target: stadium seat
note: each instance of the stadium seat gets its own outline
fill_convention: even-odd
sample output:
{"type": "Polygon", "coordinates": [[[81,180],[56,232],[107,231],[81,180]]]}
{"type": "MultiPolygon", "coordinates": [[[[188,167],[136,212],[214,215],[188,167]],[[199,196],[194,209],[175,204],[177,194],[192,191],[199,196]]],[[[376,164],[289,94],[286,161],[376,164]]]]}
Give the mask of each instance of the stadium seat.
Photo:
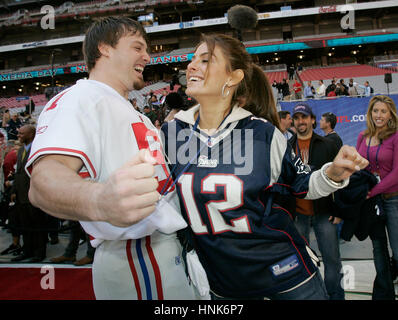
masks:
{"type": "Polygon", "coordinates": [[[286,71],[274,71],[272,72],[266,72],[266,75],[270,83],[272,84],[275,79],[278,82],[282,82],[283,79],[288,79],[288,75],[286,71]]]}
{"type": "Polygon", "coordinates": [[[392,71],[384,69],[379,68],[368,65],[349,65],[347,66],[328,67],[314,68],[310,68],[306,69],[300,73],[300,77],[302,81],[312,81],[330,79],[334,77],[338,79],[345,79],[363,77],[379,76],[392,71]]]}
{"type": "MultiPolygon", "coordinates": [[[[21,97],[19,96],[13,96],[15,97],[5,98],[0,98],[0,106],[9,109],[19,108],[24,109],[27,103],[28,105],[29,101],[30,100],[18,100],[17,98],[21,97]]],[[[44,94],[41,94],[37,95],[30,96],[30,97],[33,101],[35,104],[35,106],[44,106],[47,102],[47,100],[44,94]]]]}

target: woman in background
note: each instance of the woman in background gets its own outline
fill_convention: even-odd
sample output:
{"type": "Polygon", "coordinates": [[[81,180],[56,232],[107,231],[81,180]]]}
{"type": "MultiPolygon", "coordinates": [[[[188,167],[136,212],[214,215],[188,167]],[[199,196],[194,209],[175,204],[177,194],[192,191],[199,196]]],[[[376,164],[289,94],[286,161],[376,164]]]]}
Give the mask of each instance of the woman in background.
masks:
{"type": "Polygon", "coordinates": [[[373,294],[373,299],[395,299],[393,280],[391,276],[390,260],[389,255],[385,227],[387,227],[389,241],[393,254],[392,267],[397,269],[398,263],[398,137],[397,128],[398,122],[396,106],[393,100],[389,96],[378,95],[370,99],[367,115],[367,126],[366,130],[360,133],[357,140],[357,151],[370,162],[367,169],[373,173],[377,178],[379,183],[369,191],[368,198],[379,197],[380,209],[385,219],[380,228],[372,228],[379,231],[371,236],[373,247],[374,259],[377,275],[374,283],[373,294]]]}

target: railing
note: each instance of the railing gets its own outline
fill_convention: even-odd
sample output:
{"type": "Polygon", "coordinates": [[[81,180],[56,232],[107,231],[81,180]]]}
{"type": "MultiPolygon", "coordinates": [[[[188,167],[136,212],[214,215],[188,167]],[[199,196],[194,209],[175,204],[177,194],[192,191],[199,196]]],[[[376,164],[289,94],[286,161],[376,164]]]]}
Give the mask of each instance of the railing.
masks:
{"type": "Polygon", "coordinates": [[[398,61],[398,54],[394,54],[396,55],[388,55],[376,56],[373,58],[373,62],[385,62],[394,61],[398,61]]]}
{"type": "Polygon", "coordinates": [[[287,71],[287,67],[286,64],[281,64],[277,65],[271,65],[261,66],[262,70],[266,72],[270,72],[283,71],[287,71]]]}

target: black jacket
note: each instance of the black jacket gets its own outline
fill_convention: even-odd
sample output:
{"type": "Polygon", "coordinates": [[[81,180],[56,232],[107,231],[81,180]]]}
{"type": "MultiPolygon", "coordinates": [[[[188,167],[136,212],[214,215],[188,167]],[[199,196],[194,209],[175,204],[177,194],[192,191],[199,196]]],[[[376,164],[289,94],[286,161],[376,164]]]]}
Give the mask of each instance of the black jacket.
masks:
{"type": "Polygon", "coordinates": [[[335,132],[331,133],[325,136],[324,137],[331,140],[335,142],[338,148],[338,151],[343,145],[343,143],[339,135],[335,132]]]}
{"type": "MultiPolygon", "coordinates": [[[[319,135],[313,132],[309,149],[309,159],[308,163],[313,171],[321,168],[325,163],[333,161],[338,152],[337,146],[334,142],[319,135]]],[[[314,213],[317,214],[326,214],[334,216],[339,216],[332,198],[332,194],[330,196],[321,198],[313,201],[314,213]]],[[[277,196],[275,200],[277,203],[292,213],[295,213],[295,198],[288,196],[277,196]]],[[[289,141],[293,149],[296,150],[297,135],[294,135],[289,141]]]]}
{"type": "Polygon", "coordinates": [[[18,117],[17,121],[15,121],[12,119],[9,120],[8,125],[6,129],[8,134],[8,139],[11,140],[17,140],[18,138],[18,130],[22,125],[22,123],[20,119],[18,117]]]}
{"type": "Polygon", "coordinates": [[[362,170],[351,175],[349,185],[343,189],[336,191],[334,195],[334,200],[344,222],[340,237],[348,242],[355,235],[359,241],[365,240],[368,236],[378,236],[374,232],[373,227],[378,221],[383,218],[381,211],[379,217],[376,213],[375,205],[380,204],[380,197],[378,196],[366,199],[369,190],[371,190],[377,183],[377,179],[373,174],[366,170],[362,170]]]}
{"type": "Polygon", "coordinates": [[[11,192],[16,194],[17,203],[24,204],[29,204],[30,202],[28,197],[28,193],[30,185],[30,179],[25,170],[25,166],[27,162],[29,155],[30,151],[30,147],[26,152],[24,158],[23,156],[25,147],[24,145],[19,148],[17,156],[17,166],[14,177],[15,177],[11,192]]]}

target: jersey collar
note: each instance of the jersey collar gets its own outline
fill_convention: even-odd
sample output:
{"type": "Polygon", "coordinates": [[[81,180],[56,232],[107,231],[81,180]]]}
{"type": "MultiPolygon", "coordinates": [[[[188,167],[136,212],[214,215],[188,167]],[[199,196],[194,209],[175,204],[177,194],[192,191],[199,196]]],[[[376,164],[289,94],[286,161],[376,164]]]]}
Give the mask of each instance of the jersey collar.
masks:
{"type": "MultiPolygon", "coordinates": [[[[234,106],[232,111],[220,127],[219,130],[224,129],[227,125],[236,121],[238,121],[252,115],[252,113],[240,107],[239,108],[237,104],[234,106]]],[[[195,121],[195,115],[199,110],[200,105],[199,104],[194,106],[188,110],[184,111],[179,111],[175,116],[175,118],[191,125],[194,125],[195,121]]]]}

